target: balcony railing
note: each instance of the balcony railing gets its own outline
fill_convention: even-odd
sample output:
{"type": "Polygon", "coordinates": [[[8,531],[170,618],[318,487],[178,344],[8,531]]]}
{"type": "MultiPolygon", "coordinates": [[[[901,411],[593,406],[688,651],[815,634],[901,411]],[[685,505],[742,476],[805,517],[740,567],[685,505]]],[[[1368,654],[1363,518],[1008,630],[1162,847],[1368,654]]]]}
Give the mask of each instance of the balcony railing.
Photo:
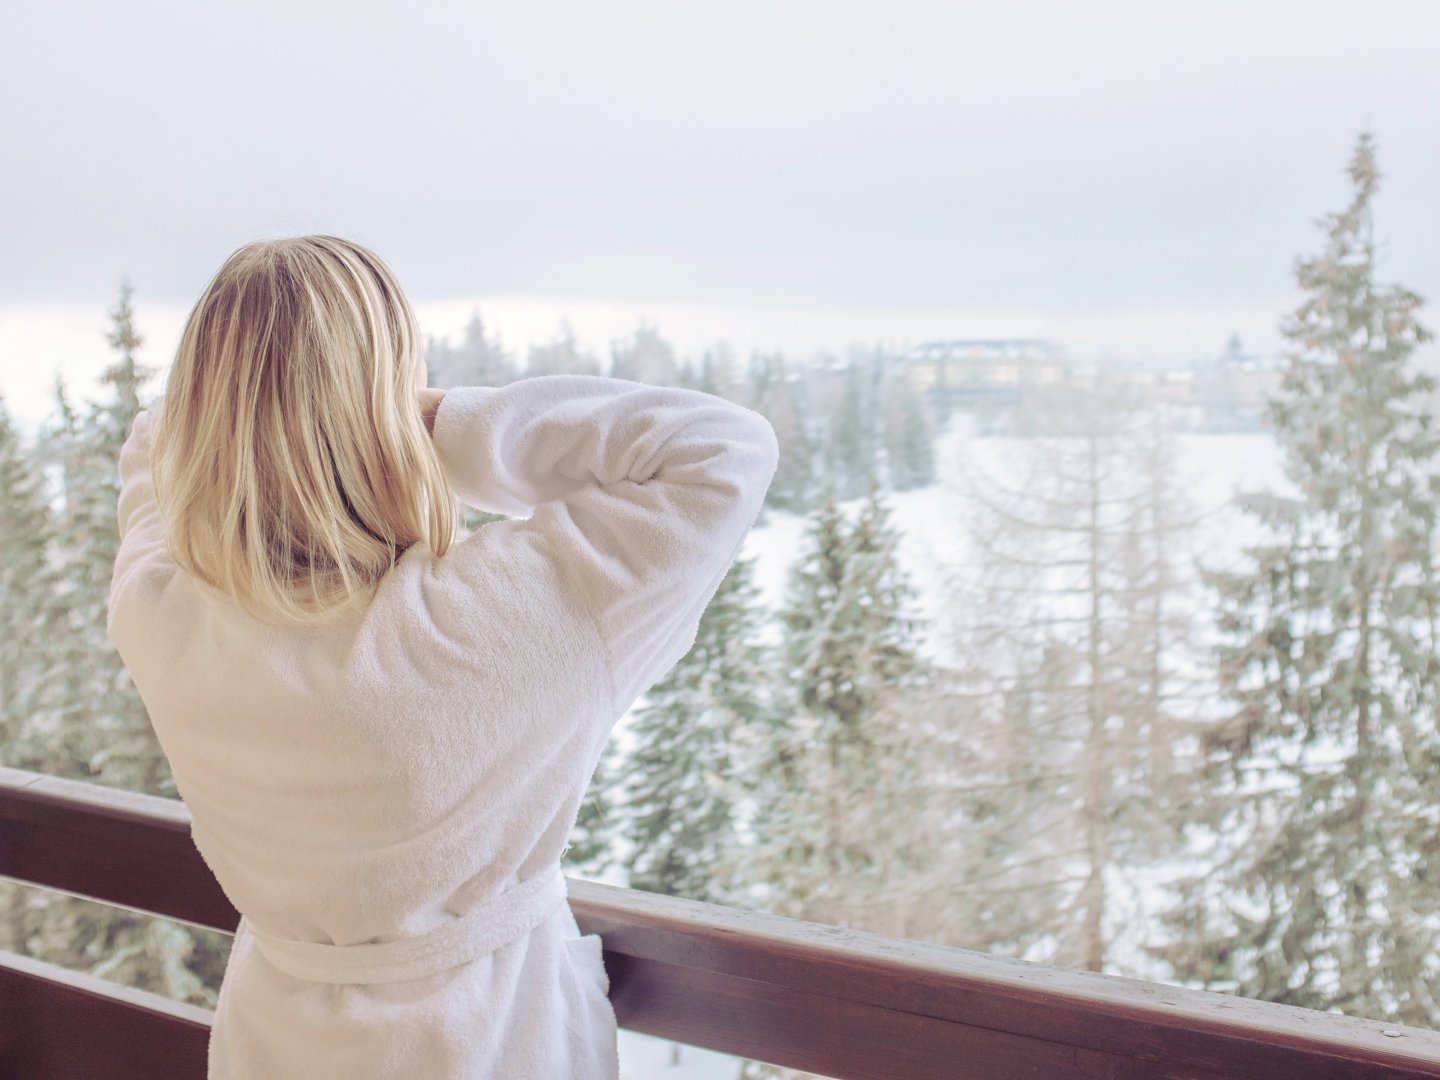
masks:
{"type": "MultiPolygon", "coordinates": [[[[1142,1080],[1342,1080],[1440,1077],[1440,1033],[1225,995],[1069,970],[572,879],[570,905],[583,932],[601,934],[617,1018],[626,1029],[840,1078],[884,1080],[1142,1080]]],[[[183,803],[0,767],[0,875],[232,933],[239,919],[190,840],[190,817],[183,803]]],[[[0,1077],[203,1080],[212,1012],[0,950],[0,1077]]]]}

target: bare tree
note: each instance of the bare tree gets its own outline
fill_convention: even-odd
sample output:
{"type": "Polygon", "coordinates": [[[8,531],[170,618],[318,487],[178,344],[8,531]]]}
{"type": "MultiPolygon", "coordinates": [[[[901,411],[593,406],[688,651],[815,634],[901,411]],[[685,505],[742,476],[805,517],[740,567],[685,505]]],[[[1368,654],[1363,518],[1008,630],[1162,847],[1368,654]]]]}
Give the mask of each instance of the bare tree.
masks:
{"type": "Polygon", "coordinates": [[[1175,451],[1164,417],[1123,382],[1102,380],[1093,391],[1044,391],[1030,397],[1012,416],[1013,437],[969,441],[959,494],[970,548],[966,565],[950,576],[952,625],[964,663],[951,701],[964,735],[936,783],[945,787],[954,821],[952,853],[943,863],[974,914],[971,945],[1092,970],[1105,970],[1114,933],[1117,879],[1129,868],[1163,854],[1174,835],[1174,815],[1157,812],[1173,802],[1178,777],[1184,773],[1185,718],[1194,708],[1189,621],[1182,597],[1191,580],[1183,542],[1198,520],[1175,483],[1175,451]]]}

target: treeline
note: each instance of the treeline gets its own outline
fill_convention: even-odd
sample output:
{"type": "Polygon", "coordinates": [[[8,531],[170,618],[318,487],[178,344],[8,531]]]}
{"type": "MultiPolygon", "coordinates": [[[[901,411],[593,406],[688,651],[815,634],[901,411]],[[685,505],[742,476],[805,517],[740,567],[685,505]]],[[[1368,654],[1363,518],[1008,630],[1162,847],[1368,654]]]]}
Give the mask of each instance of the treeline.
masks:
{"type": "Polygon", "coordinates": [[[903,493],[935,482],[934,440],[948,413],[922,398],[909,376],[903,356],[880,347],[851,346],[844,359],[823,352],[802,363],[780,352],[754,351],[743,365],[729,345],[719,342],[696,357],[678,358],[674,347],[652,326],[642,323],[631,335],[613,344],[606,362],[578,342],[565,320],[550,342],[528,346],[523,362],[485,324],[479,311],[474,311],[458,343],[432,338],[427,341],[426,356],[430,386],[503,385],[519,378],[555,374],[605,375],[655,385],[688,387],[712,393],[762,413],[774,426],[780,451],[780,463],[765,506],[800,514],[817,509],[828,491],[845,501],[865,495],[872,475],[887,489],[903,493]]]}

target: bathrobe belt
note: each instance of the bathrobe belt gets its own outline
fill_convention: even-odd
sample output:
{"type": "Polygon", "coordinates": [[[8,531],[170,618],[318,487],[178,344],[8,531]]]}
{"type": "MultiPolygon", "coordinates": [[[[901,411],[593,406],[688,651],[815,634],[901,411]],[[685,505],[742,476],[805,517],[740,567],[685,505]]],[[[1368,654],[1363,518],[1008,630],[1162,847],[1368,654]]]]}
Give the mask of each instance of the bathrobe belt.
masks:
{"type": "Polygon", "coordinates": [[[339,945],[288,939],[261,931],[242,916],[242,930],[251,936],[262,955],[276,967],[297,978],[326,983],[379,983],[421,978],[438,973],[507,944],[537,926],[568,897],[567,881],[558,863],[552,870],[543,871],[480,903],[465,913],[418,935],[393,941],[339,945]]]}

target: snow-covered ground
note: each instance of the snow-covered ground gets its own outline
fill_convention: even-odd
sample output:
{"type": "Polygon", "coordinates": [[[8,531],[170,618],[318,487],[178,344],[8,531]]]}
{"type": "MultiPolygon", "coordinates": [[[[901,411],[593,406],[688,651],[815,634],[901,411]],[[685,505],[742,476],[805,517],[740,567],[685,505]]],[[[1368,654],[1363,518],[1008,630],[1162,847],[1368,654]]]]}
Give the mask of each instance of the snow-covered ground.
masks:
{"type": "MultiPolygon", "coordinates": [[[[915,613],[926,620],[930,630],[921,651],[940,664],[956,662],[948,631],[944,574],[964,565],[966,508],[958,484],[961,467],[968,458],[1004,459],[1004,439],[976,439],[959,415],[936,444],[938,483],[921,490],[886,495],[893,523],[902,536],[898,557],[920,595],[915,613]]],[[[1180,483],[1195,508],[1206,515],[1193,547],[1206,566],[1217,567],[1233,562],[1256,533],[1250,520],[1228,508],[1236,490],[1289,492],[1274,440],[1267,434],[1183,435],[1177,436],[1180,483]]],[[[623,1030],[620,1037],[622,1075],[629,1080],[735,1080],[739,1059],[687,1046],[680,1049],[678,1066],[670,1064],[673,1043],[623,1030]]],[[[767,520],[749,535],[741,556],[755,561],[755,580],[764,603],[772,612],[783,606],[788,570],[805,540],[806,519],[792,515],[767,511],[767,520]]],[[[1163,899],[1163,870],[1143,880],[1115,881],[1110,884],[1123,909],[1118,923],[1127,928],[1114,943],[1114,960],[1128,971],[1141,972],[1145,962],[1138,942],[1163,899]]],[[[841,504],[852,520],[863,499],[841,504]]],[[[773,641],[779,634],[778,619],[767,629],[773,641]]],[[[616,737],[625,738],[623,720],[616,737]]]]}
{"type": "MultiPolygon", "coordinates": [[[[953,655],[942,641],[946,612],[945,590],[938,587],[946,570],[964,567],[966,509],[960,491],[961,469],[967,458],[1003,459],[1006,439],[974,437],[960,415],[936,442],[937,482],[923,489],[886,495],[893,523],[902,536],[899,559],[921,596],[918,612],[937,632],[924,643],[928,655],[940,662],[953,662],[953,655]]],[[[1179,454],[1178,475],[1197,510],[1209,512],[1198,549],[1203,549],[1206,565],[1221,565],[1237,556],[1244,543],[1254,535],[1246,518],[1226,510],[1236,490],[1288,492],[1274,440],[1268,434],[1184,435],[1177,436],[1179,454]]],[[[807,521],[801,517],[767,510],[768,521],[751,531],[741,556],[756,559],[755,579],[767,607],[777,611],[783,603],[788,570],[803,541],[807,521]]],[[[852,521],[864,499],[856,499],[840,504],[852,521]]]]}

